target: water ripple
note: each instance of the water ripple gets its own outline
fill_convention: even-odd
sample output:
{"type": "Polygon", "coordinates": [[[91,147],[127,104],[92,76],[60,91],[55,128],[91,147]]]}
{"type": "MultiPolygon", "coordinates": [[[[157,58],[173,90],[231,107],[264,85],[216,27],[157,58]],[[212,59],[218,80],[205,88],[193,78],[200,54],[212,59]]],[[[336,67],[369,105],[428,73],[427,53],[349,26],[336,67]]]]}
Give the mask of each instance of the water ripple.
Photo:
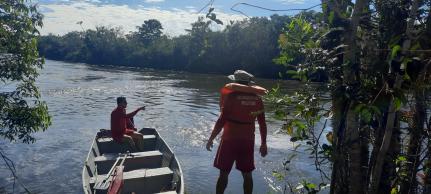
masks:
{"type": "MultiPolygon", "coordinates": [[[[37,142],[31,145],[23,144],[11,144],[0,141],[0,145],[17,164],[18,174],[23,182],[35,193],[81,193],[81,171],[82,165],[96,131],[102,128],[109,128],[110,113],[116,107],[116,97],[121,96],[127,97],[129,104],[127,110],[131,111],[140,106],[146,106],[146,110],[135,116],[136,126],[156,127],[176,154],[183,168],[187,193],[214,193],[218,172],[212,165],[215,151],[207,152],[204,147],[219,113],[218,101],[219,97],[219,89],[228,81],[225,76],[169,72],[144,69],[88,66],[84,64],[73,64],[47,60],[45,67],[38,79],[37,85],[41,88],[42,97],[48,104],[50,113],[53,117],[53,124],[46,132],[36,133],[37,142]]],[[[270,149],[269,155],[264,160],[256,154],[255,189],[255,193],[267,193],[272,190],[280,191],[283,186],[283,182],[277,182],[272,176],[272,171],[281,168],[281,164],[292,145],[287,142],[288,138],[283,134],[274,134],[280,125],[276,122],[268,122],[269,132],[268,142],[270,149]]],[[[232,171],[226,193],[242,193],[242,178],[238,171],[232,171]]],[[[292,177],[300,177],[313,174],[307,158],[302,158],[305,162],[298,161],[292,177]]],[[[0,168],[0,187],[5,184],[8,189],[12,184],[9,174],[6,169],[0,168]]],[[[269,87],[277,83],[267,80],[259,80],[264,86],[269,87]]]]}

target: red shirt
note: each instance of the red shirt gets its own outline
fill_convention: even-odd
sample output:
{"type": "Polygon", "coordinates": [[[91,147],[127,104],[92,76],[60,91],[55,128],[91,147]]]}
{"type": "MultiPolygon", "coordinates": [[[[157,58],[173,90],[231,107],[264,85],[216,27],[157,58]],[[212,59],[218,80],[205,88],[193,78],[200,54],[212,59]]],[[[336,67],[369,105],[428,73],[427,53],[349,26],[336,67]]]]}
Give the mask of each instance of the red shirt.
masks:
{"type": "Polygon", "coordinates": [[[221,110],[221,114],[214,128],[214,132],[220,131],[222,127],[223,129],[222,139],[228,140],[229,139],[235,139],[254,140],[255,124],[256,117],[258,121],[261,137],[261,143],[264,144],[266,143],[266,139],[267,129],[265,119],[264,108],[263,103],[260,97],[255,94],[232,91],[227,91],[226,88],[222,88],[221,110]]]}
{"type": "Polygon", "coordinates": [[[127,128],[128,124],[129,121],[130,123],[130,118],[131,118],[137,114],[138,110],[136,110],[128,114],[126,114],[126,112],[125,108],[119,107],[118,107],[112,111],[111,116],[111,130],[113,139],[118,142],[121,142],[121,140],[124,135],[125,134],[132,133],[135,131],[132,129],[127,128]]]}

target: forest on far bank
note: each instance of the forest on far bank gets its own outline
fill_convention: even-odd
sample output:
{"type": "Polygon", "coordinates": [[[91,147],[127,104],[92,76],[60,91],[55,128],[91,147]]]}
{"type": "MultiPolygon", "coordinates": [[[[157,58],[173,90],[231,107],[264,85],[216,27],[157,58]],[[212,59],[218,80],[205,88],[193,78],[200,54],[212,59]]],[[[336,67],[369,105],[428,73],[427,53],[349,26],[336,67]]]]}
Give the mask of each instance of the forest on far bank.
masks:
{"type": "MultiPolygon", "coordinates": [[[[229,74],[238,69],[243,69],[258,77],[278,79],[288,79],[287,71],[292,68],[277,64],[275,60],[280,54],[279,37],[295,16],[287,16],[273,15],[269,17],[258,17],[248,18],[241,21],[230,21],[222,31],[215,31],[211,29],[211,25],[220,25],[209,19],[202,17],[192,24],[185,35],[170,37],[162,32],[163,26],[158,20],[152,19],[145,21],[133,31],[126,33],[120,28],[101,26],[83,31],[73,31],[61,36],[51,34],[39,37],[38,46],[40,55],[48,59],[72,62],[79,62],[100,65],[113,65],[130,66],[159,69],[184,71],[200,73],[229,74]]],[[[320,23],[322,13],[313,11],[300,12],[302,18],[312,23],[320,23]]],[[[314,73],[313,79],[317,81],[324,81],[326,77],[323,72],[314,73]]]]}

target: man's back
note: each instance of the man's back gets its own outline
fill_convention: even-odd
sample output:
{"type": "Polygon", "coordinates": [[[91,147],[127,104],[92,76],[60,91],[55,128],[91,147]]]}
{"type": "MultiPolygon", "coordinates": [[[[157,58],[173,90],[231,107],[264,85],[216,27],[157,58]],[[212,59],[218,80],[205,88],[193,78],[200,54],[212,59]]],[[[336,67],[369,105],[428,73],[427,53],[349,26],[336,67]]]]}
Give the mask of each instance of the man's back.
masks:
{"type": "Polygon", "coordinates": [[[125,110],[124,108],[116,107],[111,113],[111,127],[112,137],[117,141],[121,141],[121,139],[126,129],[126,119],[124,115],[125,115],[125,110]]]}
{"type": "Polygon", "coordinates": [[[256,117],[263,114],[263,104],[261,98],[255,94],[239,92],[233,92],[228,94],[224,101],[222,106],[223,116],[226,121],[224,125],[224,129],[222,137],[224,139],[245,139],[254,140],[255,123],[256,117]]]}

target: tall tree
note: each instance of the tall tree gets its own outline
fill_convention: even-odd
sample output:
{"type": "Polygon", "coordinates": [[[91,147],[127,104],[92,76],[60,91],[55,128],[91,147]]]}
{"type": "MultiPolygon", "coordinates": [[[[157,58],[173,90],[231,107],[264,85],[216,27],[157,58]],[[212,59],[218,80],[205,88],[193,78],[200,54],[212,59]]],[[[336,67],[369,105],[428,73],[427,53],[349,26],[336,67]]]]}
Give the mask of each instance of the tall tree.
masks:
{"type": "Polygon", "coordinates": [[[161,37],[163,28],[161,24],[158,20],[155,19],[145,20],[144,22],[141,26],[137,26],[137,30],[138,30],[135,35],[137,38],[139,40],[145,45],[149,44],[154,41],[161,37]]]}

